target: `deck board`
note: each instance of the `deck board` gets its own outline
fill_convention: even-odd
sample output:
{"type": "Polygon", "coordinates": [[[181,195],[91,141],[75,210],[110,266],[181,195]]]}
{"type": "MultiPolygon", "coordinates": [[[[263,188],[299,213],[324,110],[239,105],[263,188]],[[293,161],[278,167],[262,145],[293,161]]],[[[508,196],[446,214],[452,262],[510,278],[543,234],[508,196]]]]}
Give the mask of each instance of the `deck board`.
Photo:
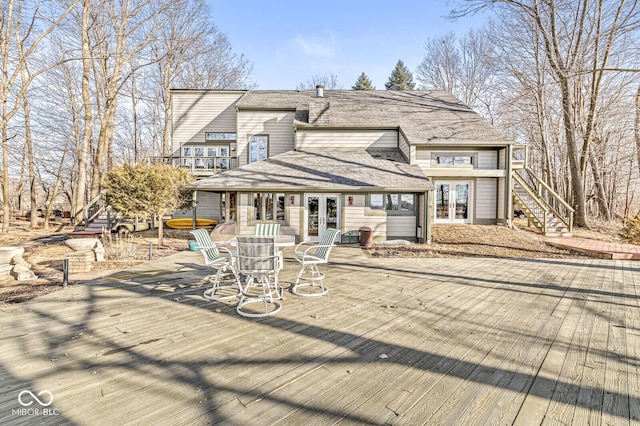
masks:
{"type": "MultiPolygon", "coordinates": [[[[31,424],[33,419],[13,414],[21,389],[51,390],[60,415],[38,419],[43,424],[183,424],[192,423],[263,424],[532,424],[623,424],[640,420],[639,372],[640,344],[639,268],[628,261],[595,260],[423,259],[366,259],[358,248],[338,247],[332,253],[332,264],[326,267],[329,295],[319,298],[300,298],[287,292],[282,311],[273,318],[249,320],[236,315],[234,302],[210,302],[201,297],[211,270],[202,266],[198,253],[186,252],[108,276],[85,285],[71,287],[19,305],[3,306],[0,311],[0,424],[31,424]]],[[[286,286],[292,285],[298,266],[288,253],[281,279],[286,286]]]]}

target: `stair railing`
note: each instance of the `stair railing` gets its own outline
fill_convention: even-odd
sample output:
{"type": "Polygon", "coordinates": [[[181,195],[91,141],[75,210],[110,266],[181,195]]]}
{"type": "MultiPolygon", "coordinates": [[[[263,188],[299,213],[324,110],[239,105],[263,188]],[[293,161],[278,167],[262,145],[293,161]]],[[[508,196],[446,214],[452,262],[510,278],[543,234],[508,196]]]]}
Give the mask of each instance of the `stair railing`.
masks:
{"type": "MultiPolygon", "coordinates": [[[[547,228],[548,224],[547,222],[549,205],[533,191],[520,175],[514,173],[514,180],[527,194],[534,203],[536,203],[542,213],[542,218],[536,216],[536,218],[541,224],[543,234],[547,234],[547,228]]],[[[514,191],[513,194],[517,201],[522,205],[528,207],[529,211],[535,214],[534,210],[518,193],[514,191]]]]}
{"type": "Polygon", "coordinates": [[[575,211],[572,207],[543,180],[535,174],[532,170],[525,166],[526,173],[535,180],[538,194],[541,198],[545,198],[549,203],[556,217],[563,222],[569,231],[572,232],[573,224],[573,218],[575,211]]]}
{"type": "Polygon", "coordinates": [[[521,169],[526,172],[529,182],[522,176],[518,173],[513,173],[514,181],[520,185],[537,204],[543,203],[547,207],[543,210],[551,211],[557,219],[565,225],[569,232],[572,232],[574,209],[548,185],[531,170],[527,168],[521,169]],[[548,202],[547,199],[551,199],[552,203],[548,202]]]}
{"type": "Polygon", "coordinates": [[[83,210],[85,226],[86,227],[98,216],[106,209],[106,191],[102,190],[98,195],[91,200],[84,206],[83,210]]]}

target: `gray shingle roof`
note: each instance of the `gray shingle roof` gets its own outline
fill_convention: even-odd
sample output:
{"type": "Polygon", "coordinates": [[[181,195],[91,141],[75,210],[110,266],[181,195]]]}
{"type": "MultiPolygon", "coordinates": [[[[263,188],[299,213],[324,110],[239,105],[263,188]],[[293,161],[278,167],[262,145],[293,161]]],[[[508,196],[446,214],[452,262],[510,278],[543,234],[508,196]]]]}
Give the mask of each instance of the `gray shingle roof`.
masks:
{"type": "Polygon", "coordinates": [[[189,188],[194,190],[239,191],[255,190],[260,191],[310,191],[317,190],[327,192],[400,190],[408,192],[420,192],[433,189],[433,185],[418,166],[404,163],[374,158],[366,151],[342,151],[320,152],[289,151],[260,162],[250,164],[209,177],[190,184],[189,188]]]}
{"type": "Polygon", "coordinates": [[[298,126],[358,127],[377,126],[399,127],[406,136],[411,144],[441,144],[502,145],[512,143],[492,125],[448,92],[442,91],[384,91],[324,90],[324,102],[313,102],[315,91],[247,91],[237,103],[237,108],[296,108],[296,118],[298,126]],[[314,117],[318,116],[317,111],[313,111],[314,106],[325,108],[328,102],[329,108],[322,114],[323,120],[314,124],[314,117]]]}

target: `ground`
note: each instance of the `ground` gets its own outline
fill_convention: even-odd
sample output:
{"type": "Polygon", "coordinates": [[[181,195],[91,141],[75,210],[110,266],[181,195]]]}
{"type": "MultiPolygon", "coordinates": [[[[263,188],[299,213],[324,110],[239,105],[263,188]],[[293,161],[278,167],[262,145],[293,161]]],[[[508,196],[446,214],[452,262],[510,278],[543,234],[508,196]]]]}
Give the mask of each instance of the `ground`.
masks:
{"type": "MultiPolygon", "coordinates": [[[[66,253],[73,251],[64,244],[66,234],[73,231],[72,227],[61,224],[54,224],[47,230],[42,229],[30,230],[28,222],[15,221],[11,223],[10,233],[0,236],[0,246],[25,246],[25,259],[39,279],[32,281],[10,281],[6,284],[0,283],[0,307],[4,303],[18,303],[60,289],[62,282],[62,264],[66,253]]],[[[94,263],[94,270],[86,273],[70,274],[68,284],[73,285],[109,274],[117,270],[125,269],[129,266],[149,260],[150,243],[153,258],[164,257],[187,248],[187,241],[191,239],[188,231],[165,229],[164,246],[158,246],[157,230],[138,232],[126,237],[114,234],[102,239],[106,253],[106,262],[94,263]]]]}
{"type": "MultiPolygon", "coordinates": [[[[526,221],[518,221],[514,230],[503,226],[433,226],[431,245],[406,244],[399,245],[381,244],[364,251],[370,257],[488,257],[511,258],[575,258],[583,255],[552,247],[544,243],[544,237],[526,227],[526,221]]],[[[4,303],[18,303],[60,289],[62,282],[62,262],[67,252],[72,251],[62,242],[73,228],[56,223],[47,230],[42,229],[30,230],[28,222],[14,222],[8,235],[0,235],[0,246],[25,246],[25,257],[38,277],[35,281],[24,282],[12,281],[6,284],[0,284],[0,307],[4,303]]],[[[192,239],[188,231],[166,229],[163,247],[157,245],[157,230],[138,232],[126,237],[113,235],[103,238],[108,261],[98,264],[92,272],[70,275],[69,285],[73,285],[99,277],[149,259],[150,243],[153,258],[163,257],[187,249],[187,241],[192,239]]],[[[576,236],[614,241],[618,239],[615,227],[599,225],[592,230],[576,230],[576,236]]]]}
{"type": "MultiPolygon", "coordinates": [[[[432,244],[428,245],[416,244],[379,244],[370,249],[364,250],[369,257],[487,257],[510,258],[569,258],[584,257],[584,255],[553,247],[544,243],[545,237],[526,226],[526,220],[518,220],[514,229],[503,226],[484,225],[437,225],[432,228],[432,244]]],[[[615,229],[595,225],[592,230],[575,229],[574,236],[612,241],[619,241],[615,229]]]]}

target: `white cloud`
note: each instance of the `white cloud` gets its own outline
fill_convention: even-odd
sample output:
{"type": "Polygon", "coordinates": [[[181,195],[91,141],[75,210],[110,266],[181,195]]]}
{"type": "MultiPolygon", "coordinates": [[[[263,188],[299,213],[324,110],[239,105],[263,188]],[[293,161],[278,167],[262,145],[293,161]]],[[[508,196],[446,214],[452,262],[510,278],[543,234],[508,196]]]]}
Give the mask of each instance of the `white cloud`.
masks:
{"type": "Polygon", "coordinates": [[[336,42],[333,34],[329,33],[327,37],[323,38],[311,37],[305,37],[299,34],[294,38],[291,41],[297,51],[301,51],[304,55],[314,57],[331,57],[334,55],[336,42]]]}

